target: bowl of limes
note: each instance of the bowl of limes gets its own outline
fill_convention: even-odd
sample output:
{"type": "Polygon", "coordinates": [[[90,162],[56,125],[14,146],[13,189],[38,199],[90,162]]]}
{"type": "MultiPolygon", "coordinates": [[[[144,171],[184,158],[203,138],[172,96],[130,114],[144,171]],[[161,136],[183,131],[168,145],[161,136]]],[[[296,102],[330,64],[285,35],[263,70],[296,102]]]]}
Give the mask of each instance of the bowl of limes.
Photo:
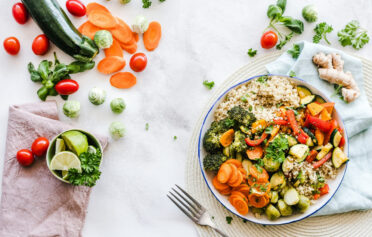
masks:
{"type": "Polygon", "coordinates": [[[102,147],[98,139],[88,132],[78,129],[70,129],[59,134],[51,141],[47,152],[46,159],[48,168],[55,177],[63,182],[77,185],[94,186],[100,175],[99,169],[102,159],[102,147]]]}

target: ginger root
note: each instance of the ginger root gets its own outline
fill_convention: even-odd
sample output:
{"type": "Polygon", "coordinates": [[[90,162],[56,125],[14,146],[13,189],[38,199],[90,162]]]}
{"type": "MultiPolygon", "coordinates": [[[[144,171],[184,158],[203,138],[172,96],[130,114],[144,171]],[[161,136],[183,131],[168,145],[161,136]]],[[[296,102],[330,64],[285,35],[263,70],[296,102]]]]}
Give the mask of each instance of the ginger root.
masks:
{"type": "Polygon", "coordinates": [[[322,52],[321,52],[313,56],[313,61],[319,68],[318,70],[320,78],[329,82],[333,84],[337,84],[342,86],[341,93],[345,101],[350,102],[354,101],[360,95],[360,91],[350,71],[344,72],[343,70],[344,62],[339,54],[334,53],[326,55],[322,52]]]}

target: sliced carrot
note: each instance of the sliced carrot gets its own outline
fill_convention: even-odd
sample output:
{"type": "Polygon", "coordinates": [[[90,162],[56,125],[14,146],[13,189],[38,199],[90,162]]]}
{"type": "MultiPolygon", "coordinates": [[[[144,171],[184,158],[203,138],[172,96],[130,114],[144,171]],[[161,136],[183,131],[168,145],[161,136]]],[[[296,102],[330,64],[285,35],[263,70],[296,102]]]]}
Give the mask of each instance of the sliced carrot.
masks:
{"type": "Polygon", "coordinates": [[[131,29],[124,21],[119,18],[116,18],[118,24],[115,25],[114,28],[110,29],[110,31],[112,34],[120,43],[125,44],[131,44],[136,43],[133,33],[131,30],[131,29]]]}
{"type": "Polygon", "coordinates": [[[239,178],[238,174],[239,172],[237,168],[236,167],[236,166],[229,164],[230,165],[232,169],[232,173],[229,180],[228,181],[229,186],[230,184],[231,183],[235,183],[239,178]]]}
{"type": "Polygon", "coordinates": [[[107,57],[100,61],[97,66],[98,71],[104,74],[109,74],[117,72],[124,68],[126,64],[125,60],[121,57],[115,56],[109,56],[111,57],[107,57]]]}
{"type": "Polygon", "coordinates": [[[161,38],[161,24],[155,21],[150,23],[148,28],[144,34],[143,35],[143,40],[145,48],[149,51],[152,51],[157,48],[161,38]]]}
{"type": "Polygon", "coordinates": [[[242,175],[243,177],[243,181],[244,183],[247,178],[247,171],[242,167],[238,168],[238,169],[242,175]]]}
{"type": "Polygon", "coordinates": [[[318,129],[316,129],[315,132],[315,136],[317,140],[319,145],[322,145],[324,141],[324,133],[322,132],[318,129]]]}
{"type": "Polygon", "coordinates": [[[324,121],[328,121],[332,119],[331,114],[327,111],[329,110],[323,109],[321,113],[320,114],[319,118],[324,121]]]}
{"type": "Polygon", "coordinates": [[[136,84],[136,78],[132,73],[128,72],[120,72],[111,76],[110,81],[111,85],[114,87],[121,89],[126,89],[130,88],[136,84]]]}
{"type": "Polygon", "coordinates": [[[135,32],[133,32],[133,37],[137,43],[139,40],[139,35],[135,32]]]}
{"type": "Polygon", "coordinates": [[[237,167],[237,168],[241,168],[242,166],[242,164],[239,160],[235,159],[230,159],[225,162],[227,164],[231,164],[237,167]]]}
{"type": "Polygon", "coordinates": [[[249,204],[253,206],[254,207],[258,208],[262,208],[266,206],[269,202],[269,198],[265,196],[261,195],[257,195],[256,193],[253,193],[248,196],[249,204]]]}
{"type": "Polygon", "coordinates": [[[271,184],[268,182],[262,183],[256,182],[252,184],[250,188],[251,188],[251,193],[255,193],[259,195],[268,195],[269,191],[270,193],[271,188],[271,184]]]}
{"type": "Polygon", "coordinates": [[[102,29],[94,25],[88,21],[81,25],[78,30],[81,34],[86,36],[92,39],[93,41],[95,33],[100,30],[102,29]]]}
{"type": "Polygon", "coordinates": [[[217,175],[217,180],[221,183],[227,183],[229,180],[231,176],[232,172],[232,166],[228,164],[224,163],[223,163],[220,168],[217,175]]]}
{"type": "Polygon", "coordinates": [[[243,175],[239,172],[238,173],[238,178],[235,182],[231,182],[227,183],[232,187],[236,187],[238,186],[242,183],[243,179],[243,175]]]}
{"type": "Polygon", "coordinates": [[[251,176],[256,179],[257,182],[263,183],[268,181],[269,177],[269,176],[266,170],[262,167],[257,168],[256,165],[252,165],[249,171],[251,176]]]}
{"type": "Polygon", "coordinates": [[[104,49],[104,52],[106,57],[113,56],[123,57],[123,55],[124,57],[123,50],[120,45],[118,41],[115,39],[113,39],[113,42],[110,48],[104,49]]]}
{"type": "Polygon", "coordinates": [[[93,9],[88,16],[88,20],[93,24],[98,27],[103,28],[105,29],[112,28],[118,25],[116,19],[108,12],[103,10],[97,9],[93,9]]]}
{"type": "Polygon", "coordinates": [[[217,189],[216,190],[220,191],[224,190],[228,188],[230,188],[227,184],[223,184],[221,183],[217,180],[217,176],[215,176],[212,181],[213,186],[217,189]]]}
{"type": "Polygon", "coordinates": [[[220,194],[225,195],[230,195],[231,193],[231,189],[232,191],[231,187],[229,187],[227,188],[218,192],[220,192],[220,194]]]}
{"type": "Polygon", "coordinates": [[[236,197],[233,202],[233,205],[238,212],[242,215],[244,215],[248,214],[249,210],[248,204],[247,201],[243,200],[245,199],[241,197],[236,197]]]}
{"type": "Polygon", "coordinates": [[[124,50],[130,54],[132,54],[136,52],[137,50],[137,45],[136,43],[130,44],[129,45],[120,43],[121,46],[123,50],[124,50]]]}
{"type": "Polygon", "coordinates": [[[86,7],[86,14],[88,15],[92,12],[90,11],[96,10],[98,9],[103,11],[110,12],[106,7],[98,3],[92,2],[93,3],[89,3],[86,7]]]}
{"type": "Polygon", "coordinates": [[[260,146],[255,146],[257,147],[253,147],[253,149],[247,149],[246,152],[247,155],[250,160],[257,160],[261,158],[262,158],[263,154],[263,148],[260,146]]]}
{"type": "Polygon", "coordinates": [[[233,129],[229,129],[229,130],[223,133],[220,138],[220,142],[223,147],[227,147],[228,146],[233,142],[234,138],[234,131],[233,129]]]}
{"type": "Polygon", "coordinates": [[[243,194],[247,197],[249,195],[250,187],[246,184],[241,184],[238,186],[233,188],[232,191],[237,191],[242,193],[243,194]]]}

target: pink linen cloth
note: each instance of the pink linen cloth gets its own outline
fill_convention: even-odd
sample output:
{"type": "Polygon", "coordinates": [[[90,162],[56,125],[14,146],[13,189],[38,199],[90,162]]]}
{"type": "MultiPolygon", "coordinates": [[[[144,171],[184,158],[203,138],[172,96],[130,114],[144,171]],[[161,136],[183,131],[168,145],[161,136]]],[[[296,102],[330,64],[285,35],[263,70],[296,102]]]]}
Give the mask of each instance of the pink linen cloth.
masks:
{"type": "MultiPolygon", "coordinates": [[[[29,149],[34,139],[41,136],[51,139],[58,134],[66,130],[71,128],[71,126],[58,121],[58,112],[56,103],[52,101],[28,104],[17,106],[10,106],[9,111],[8,126],[2,183],[2,192],[0,208],[0,236],[3,237],[42,237],[53,236],[70,237],[81,236],[81,234],[86,214],[91,188],[80,186],[74,186],[62,182],[55,178],[50,172],[47,167],[45,157],[36,158],[34,163],[29,167],[23,167],[16,161],[16,154],[19,149],[29,149]]],[[[98,137],[101,143],[103,148],[107,146],[107,137],[98,137]]]]}

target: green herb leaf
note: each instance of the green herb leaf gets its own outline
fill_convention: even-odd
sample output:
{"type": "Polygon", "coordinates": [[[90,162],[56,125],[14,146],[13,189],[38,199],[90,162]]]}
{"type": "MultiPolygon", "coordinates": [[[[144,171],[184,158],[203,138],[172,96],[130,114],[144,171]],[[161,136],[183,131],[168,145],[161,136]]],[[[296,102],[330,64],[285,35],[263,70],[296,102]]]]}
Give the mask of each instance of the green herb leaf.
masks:
{"type": "Polygon", "coordinates": [[[289,72],[289,76],[292,77],[296,77],[296,73],[292,70],[289,72]]]}
{"type": "Polygon", "coordinates": [[[278,136],[270,143],[269,144],[265,150],[266,151],[266,155],[264,155],[268,158],[279,161],[281,163],[284,161],[286,152],[289,148],[288,140],[283,136],[278,136]]]}
{"type": "Polygon", "coordinates": [[[149,8],[151,6],[152,2],[149,0],[142,0],[143,5],[141,6],[144,8],[149,8]]]}
{"type": "Polygon", "coordinates": [[[275,19],[280,17],[281,15],[282,17],[283,11],[279,6],[272,4],[270,5],[269,6],[267,12],[267,16],[271,19],[275,19]]]}
{"type": "Polygon", "coordinates": [[[254,57],[256,55],[257,51],[258,50],[252,50],[254,49],[250,48],[247,53],[250,57],[254,57]]]}
{"type": "Polygon", "coordinates": [[[273,125],[271,125],[267,127],[266,128],[264,132],[268,134],[271,134],[273,129],[273,125]]]}
{"type": "Polygon", "coordinates": [[[260,77],[257,79],[257,82],[264,83],[266,83],[268,79],[268,77],[269,76],[265,75],[260,77]]]}
{"type": "Polygon", "coordinates": [[[165,2],[167,0],[159,0],[159,2],[165,2]]]}
{"type": "Polygon", "coordinates": [[[210,81],[210,82],[206,80],[204,80],[203,83],[204,87],[205,85],[210,91],[214,86],[214,81],[210,81]]]}
{"type": "Polygon", "coordinates": [[[313,37],[313,43],[319,43],[322,38],[330,45],[331,44],[328,40],[326,36],[327,34],[332,32],[333,31],[333,27],[332,26],[327,24],[326,22],[322,22],[322,23],[317,24],[314,29],[315,34],[316,33],[313,37]]]}
{"type": "Polygon", "coordinates": [[[344,29],[338,32],[338,36],[340,44],[343,46],[351,45],[354,49],[359,49],[369,42],[369,37],[366,30],[360,27],[360,23],[358,21],[354,20],[353,20],[346,25],[344,29]]]}
{"type": "Polygon", "coordinates": [[[289,29],[295,33],[300,34],[304,31],[304,26],[302,21],[297,19],[295,19],[289,16],[283,16],[281,17],[280,17],[279,21],[283,23],[283,25],[287,27],[289,29]]]}
{"type": "Polygon", "coordinates": [[[89,70],[95,67],[95,62],[94,61],[88,62],[75,61],[67,65],[67,66],[69,73],[72,74],[87,71],[85,70],[89,70]]]}
{"type": "Polygon", "coordinates": [[[31,76],[31,80],[35,82],[41,82],[42,80],[42,79],[39,73],[35,68],[33,64],[30,62],[28,65],[28,70],[31,76]]]}
{"type": "Polygon", "coordinates": [[[226,216],[226,221],[228,224],[232,224],[231,223],[233,219],[231,216],[226,216]]]}
{"type": "Polygon", "coordinates": [[[276,5],[281,8],[283,13],[284,13],[284,12],[286,8],[286,2],[288,1],[284,0],[277,0],[277,1],[276,5]]]}
{"type": "Polygon", "coordinates": [[[47,80],[49,79],[49,75],[50,71],[51,62],[47,61],[48,60],[44,60],[39,64],[38,71],[40,76],[43,80],[47,80]]]}
{"type": "Polygon", "coordinates": [[[300,45],[296,44],[294,44],[291,50],[290,48],[287,52],[289,54],[293,56],[291,57],[297,59],[299,56],[301,52],[300,49],[300,45]]]}
{"type": "Polygon", "coordinates": [[[280,50],[290,41],[294,34],[292,31],[289,35],[288,33],[283,40],[280,40],[279,44],[276,45],[276,49],[280,50]]]}
{"type": "Polygon", "coordinates": [[[149,129],[149,124],[147,122],[145,125],[145,130],[148,131],[149,129]]]}
{"type": "Polygon", "coordinates": [[[38,97],[43,101],[45,101],[48,95],[48,88],[47,88],[44,86],[40,88],[37,92],[38,97]]]}
{"type": "Polygon", "coordinates": [[[177,140],[177,136],[175,136],[174,135],[173,140],[177,140]]]}

